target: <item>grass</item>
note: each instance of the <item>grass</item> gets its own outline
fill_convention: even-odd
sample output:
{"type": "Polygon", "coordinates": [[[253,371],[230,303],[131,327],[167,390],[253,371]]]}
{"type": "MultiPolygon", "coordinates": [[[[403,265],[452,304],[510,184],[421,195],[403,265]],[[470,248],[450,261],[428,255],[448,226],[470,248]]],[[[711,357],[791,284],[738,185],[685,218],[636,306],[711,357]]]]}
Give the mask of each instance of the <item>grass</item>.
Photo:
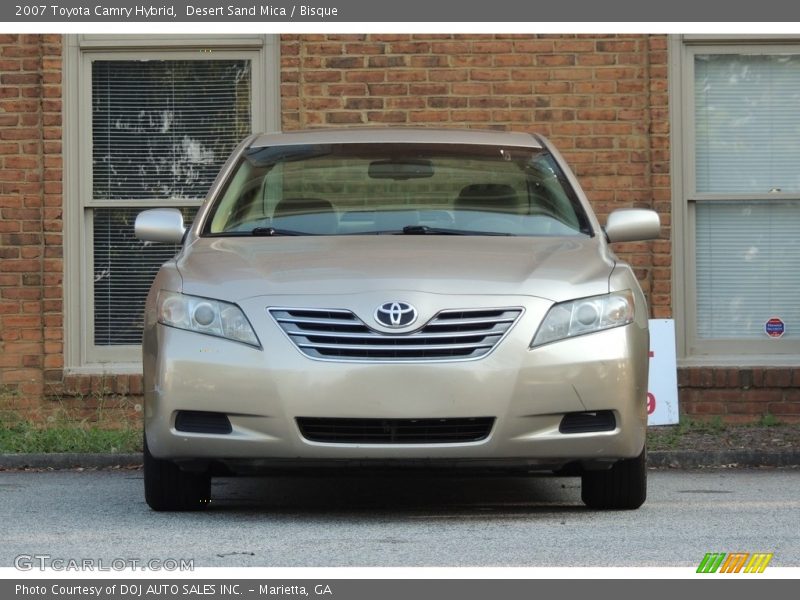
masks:
{"type": "Polygon", "coordinates": [[[13,390],[0,388],[0,454],[33,453],[127,453],[141,452],[141,428],[138,422],[133,423],[126,420],[120,425],[120,411],[109,409],[106,394],[98,393],[89,398],[94,401],[95,408],[86,410],[87,398],[80,397],[67,401],[58,397],[50,408],[48,416],[43,419],[32,419],[25,416],[26,410],[18,405],[19,395],[13,390]]]}
{"type": "Polygon", "coordinates": [[[648,448],[652,450],[694,449],[706,448],[715,444],[723,446],[752,447],[756,445],[775,448],[800,447],[800,424],[786,422],[772,414],[767,413],[751,423],[727,424],[719,417],[707,420],[696,420],[682,414],[680,424],[648,428],[647,435],[648,448]]]}
{"type": "Polygon", "coordinates": [[[774,427],[781,426],[782,422],[774,415],[769,413],[762,416],[761,417],[758,422],[758,425],[764,427],[774,427]]]}
{"type": "Polygon", "coordinates": [[[104,429],[96,427],[76,425],[41,426],[28,421],[22,421],[11,425],[3,424],[0,428],[0,454],[11,453],[61,453],[65,452],[86,453],[129,453],[141,451],[141,433],[139,429],[126,428],[118,430],[104,429]]]}
{"type": "Polygon", "coordinates": [[[655,429],[648,427],[648,447],[652,449],[670,449],[676,447],[684,436],[688,434],[720,434],[726,431],[729,426],[724,423],[721,417],[717,416],[707,420],[697,420],[682,416],[678,425],[659,427],[655,429]]]}

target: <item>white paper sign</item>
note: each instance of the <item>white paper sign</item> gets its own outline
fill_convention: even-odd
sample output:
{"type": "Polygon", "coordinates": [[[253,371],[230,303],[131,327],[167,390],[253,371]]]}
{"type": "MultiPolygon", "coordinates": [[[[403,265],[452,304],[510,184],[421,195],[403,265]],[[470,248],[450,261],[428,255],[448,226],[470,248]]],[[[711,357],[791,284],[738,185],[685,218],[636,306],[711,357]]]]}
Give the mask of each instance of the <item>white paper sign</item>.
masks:
{"type": "Polygon", "coordinates": [[[649,321],[650,343],[649,391],[647,397],[648,419],[648,425],[660,425],[675,424],[679,422],[675,333],[674,320],[657,319],[649,321]]]}

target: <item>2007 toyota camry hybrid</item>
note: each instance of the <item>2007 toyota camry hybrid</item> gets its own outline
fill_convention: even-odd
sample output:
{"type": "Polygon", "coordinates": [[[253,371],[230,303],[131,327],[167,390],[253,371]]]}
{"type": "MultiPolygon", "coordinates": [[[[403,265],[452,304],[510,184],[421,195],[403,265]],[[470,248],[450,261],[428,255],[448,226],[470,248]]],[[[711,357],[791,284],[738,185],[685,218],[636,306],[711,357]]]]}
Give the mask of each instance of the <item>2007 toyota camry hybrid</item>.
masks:
{"type": "Polygon", "coordinates": [[[646,498],[645,432],[649,342],[645,299],[633,273],[609,248],[609,242],[651,239],[659,234],[658,214],[642,209],[617,209],[601,227],[572,172],[546,139],[532,134],[477,131],[362,128],[255,135],[242,142],[227,162],[188,231],[177,209],[151,209],[138,215],[135,232],[141,240],[183,243],[179,254],[160,268],[147,300],[143,344],[145,399],[144,477],[146,502],[155,510],[191,510],[209,504],[212,474],[303,467],[378,468],[506,468],[581,476],[584,504],[597,509],[637,509],[646,498]]]}

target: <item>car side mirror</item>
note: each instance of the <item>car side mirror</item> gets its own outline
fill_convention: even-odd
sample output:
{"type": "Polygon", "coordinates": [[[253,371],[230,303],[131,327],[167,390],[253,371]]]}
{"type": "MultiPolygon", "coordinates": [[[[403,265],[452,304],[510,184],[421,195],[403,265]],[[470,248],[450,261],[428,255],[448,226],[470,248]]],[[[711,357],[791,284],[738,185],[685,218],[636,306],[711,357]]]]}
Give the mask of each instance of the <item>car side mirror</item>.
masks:
{"type": "Polygon", "coordinates": [[[135,236],[143,241],[170,243],[181,243],[183,239],[186,229],[184,225],[182,213],[178,210],[173,208],[159,208],[144,211],[138,214],[135,221],[135,236]]]}
{"type": "Polygon", "coordinates": [[[609,242],[620,242],[643,241],[658,238],[660,231],[660,217],[655,211],[644,209],[618,209],[609,214],[604,231],[609,242]]]}

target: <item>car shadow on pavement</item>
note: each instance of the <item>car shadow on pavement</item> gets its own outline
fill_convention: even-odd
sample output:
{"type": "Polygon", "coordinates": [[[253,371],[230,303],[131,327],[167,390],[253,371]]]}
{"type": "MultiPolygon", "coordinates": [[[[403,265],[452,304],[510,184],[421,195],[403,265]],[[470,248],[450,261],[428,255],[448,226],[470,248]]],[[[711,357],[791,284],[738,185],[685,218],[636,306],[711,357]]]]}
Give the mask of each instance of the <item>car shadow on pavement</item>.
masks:
{"type": "Polygon", "coordinates": [[[296,475],[215,478],[213,482],[211,511],[235,511],[305,514],[356,513],[361,516],[404,513],[408,514],[429,513],[459,515],[481,513],[489,514],[501,512],[505,514],[586,510],[580,499],[580,479],[573,477],[499,476],[466,477],[435,474],[354,475],[338,476],[330,474],[316,476],[296,475]]]}

